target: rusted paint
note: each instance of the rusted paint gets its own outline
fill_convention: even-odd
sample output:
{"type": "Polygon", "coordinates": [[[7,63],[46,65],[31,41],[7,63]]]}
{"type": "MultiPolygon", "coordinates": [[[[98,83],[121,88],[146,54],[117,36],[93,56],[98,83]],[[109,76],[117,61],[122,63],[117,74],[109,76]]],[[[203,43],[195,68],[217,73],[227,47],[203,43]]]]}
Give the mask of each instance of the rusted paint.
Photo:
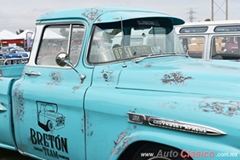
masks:
{"type": "Polygon", "coordinates": [[[145,68],[151,68],[151,64],[147,64],[146,66],[145,64],[145,68]]]}
{"type": "Polygon", "coordinates": [[[92,131],[91,131],[86,135],[88,136],[92,136],[94,132],[92,131]]]}
{"type": "Polygon", "coordinates": [[[47,84],[51,85],[59,85],[63,79],[62,74],[58,72],[53,72],[49,75],[50,77],[52,82],[47,84]]]}
{"type": "Polygon", "coordinates": [[[114,141],[114,146],[111,151],[111,152],[113,155],[117,154],[123,149],[122,146],[119,145],[119,144],[127,135],[127,131],[125,131],[121,132],[118,136],[118,137],[116,141],[114,141]]]}
{"type": "Polygon", "coordinates": [[[115,20],[120,20],[120,18],[118,17],[116,18],[112,18],[115,20]]]}
{"type": "Polygon", "coordinates": [[[86,9],[84,13],[82,15],[91,21],[93,21],[103,12],[95,8],[89,8],[91,9],[86,9]]]}
{"type": "Polygon", "coordinates": [[[127,133],[127,131],[125,131],[121,132],[118,136],[118,138],[115,142],[114,140],[114,146],[111,151],[112,156],[113,155],[118,154],[123,150],[129,145],[129,141],[134,139],[134,137],[131,137],[130,134],[127,133]]]}
{"type": "Polygon", "coordinates": [[[113,75],[112,77],[113,71],[112,70],[108,70],[106,71],[102,70],[101,72],[103,77],[103,80],[104,78],[106,82],[112,81],[113,79],[113,75]]]}
{"type": "Polygon", "coordinates": [[[80,77],[80,83],[72,88],[73,92],[81,88],[82,82],[80,77]]]}
{"type": "Polygon", "coordinates": [[[240,113],[240,102],[235,101],[223,102],[218,102],[220,101],[214,102],[207,102],[203,101],[205,102],[200,102],[199,107],[204,112],[213,112],[217,114],[221,114],[223,115],[233,117],[231,116],[238,115],[239,117],[240,113]]]}
{"type": "Polygon", "coordinates": [[[16,114],[16,119],[20,119],[18,120],[23,121],[24,113],[24,108],[25,104],[24,106],[25,101],[23,97],[23,90],[18,89],[20,88],[20,84],[16,84],[16,88],[14,90],[14,107],[16,114]]]}
{"type": "Polygon", "coordinates": [[[134,110],[129,110],[129,112],[135,113],[137,110],[137,108],[134,108],[134,110]]]}
{"type": "Polygon", "coordinates": [[[121,133],[118,135],[118,137],[117,141],[114,141],[114,144],[117,145],[118,145],[123,138],[127,135],[127,131],[125,131],[121,133]]]}
{"type": "Polygon", "coordinates": [[[177,105],[177,102],[165,102],[161,103],[157,103],[158,107],[164,108],[165,109],[169,109],[167,108],[172,109],[176,109],[175,105],[177,105]]]}
{"type": "Polygon", "coordinates": [[[189,79],[193,79],[193,78],[189,76],[185,77],[183,75],[181,72],[172,72],[174,73],[167,74],[166,73],[162,79],[162,82],[166,84],[184,84],[185,80],[189,79]]]}

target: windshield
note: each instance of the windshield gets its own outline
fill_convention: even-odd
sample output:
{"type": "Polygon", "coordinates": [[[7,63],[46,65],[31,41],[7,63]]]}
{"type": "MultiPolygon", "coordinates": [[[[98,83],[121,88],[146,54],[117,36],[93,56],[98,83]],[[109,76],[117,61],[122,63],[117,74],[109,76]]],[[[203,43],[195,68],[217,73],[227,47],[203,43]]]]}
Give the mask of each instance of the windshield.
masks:
{"type": "Polygon", "coordinates": [[[115,61],[130,60],[138,57],[159,55],[161,56],[180,55],[184,55],[186,54],[179,39],[172,26],[172,23],[167,19],[159,19],[137,19],[111,23],[103,24],[99,24],[95,26],[93,36],[91,40],[89,53],[88,56],[88,61],[91,63],[102,63],[115,61]]]}

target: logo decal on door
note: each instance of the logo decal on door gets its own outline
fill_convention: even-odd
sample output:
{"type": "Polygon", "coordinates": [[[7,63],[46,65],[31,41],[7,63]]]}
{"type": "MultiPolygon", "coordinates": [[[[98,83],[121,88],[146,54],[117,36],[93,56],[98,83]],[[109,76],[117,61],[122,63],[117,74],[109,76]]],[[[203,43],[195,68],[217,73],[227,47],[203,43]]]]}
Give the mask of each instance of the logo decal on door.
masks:
{"type": "Polygon", "coordinates": [[[58,112],[58,106],[56,104],[43,102],[37,102],[38,125],[43,129],[46,131],[51,131],[62,128],[65,126],[65,118],[62,114],[58,112]]]}

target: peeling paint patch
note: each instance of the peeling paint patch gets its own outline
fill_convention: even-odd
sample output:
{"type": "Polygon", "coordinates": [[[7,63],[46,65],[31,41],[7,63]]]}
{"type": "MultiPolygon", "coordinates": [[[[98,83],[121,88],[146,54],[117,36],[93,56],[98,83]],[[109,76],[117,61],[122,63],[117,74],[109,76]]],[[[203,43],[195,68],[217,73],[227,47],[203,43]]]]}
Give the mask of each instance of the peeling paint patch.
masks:
{"type": "Polygon", "coordinates": [[[172,72],[174,73],[167,74],[166,73],[162,79],[162,82],[166,84],[184,84],[185,80],[189,79],[193,79],[192,77],[188,76],[189,77],[184,77],[182,73],[180,72],[172,72]]]}
{"type": "Polygon", "coordinates": [[[130,134],[127,134],[127,131],[125,131],[121,132],[118,136],[118,137],[116,141],[114,141],[114,146],[111,151],[112,155],[113,155],[117,154],[123,150],[129,145],[129,141],[134,139],[134,137],[130,137],[130,134]]]}
{"type": "Polygon", "coordinates": [[[19,89],[20,85],[21,84],[17,84],[15,89],[14,90],[14,106],[16,113],[17,118],[21,121],[23,121],[24,113],[24,104],[25,102],[23,96],[23,90],[21,90],[19,89]]]}
{"type": "Polygon", "coordinates": [[[91,9],[86,9],[84,13],[82,15],[91,21],[93,21],[103,12],[95,8],[89,8],[91,9]]]}
{"type": "Polygon", "coordinates": [[[145,68],[151,68],[151,64],[147,64],[146,66],[145,64],[145,68]]]}
{"type": "Polygon", "coordinates": [[[117,145],[118,145],[123,138],[127,135],[127,131],[125,131],[121,133],[118,135],[118,137],[117,141],[114,141],[114,144],[117,145]]]}
{"type": "Polygon", "coordinates": [[[74,93],[75,90],[77,90],[81,88],[81,85],[76,85],[78,86],[74,86],[72,89],[74,93]]]}
{"type": "Polygon", "coordinates": [[[106,71],[102,70],[101,72],[103,77],[103,80],[104,78],[106,82],[112,81],[113,79],[113,75],[112,77],[113,71],[112,70],[108,70],[106,71]]]}
{"type": "Polygon", "coordinates": [[[217,101],[215,102],[200,102],[199,107],[204,112],[213,112],[217,114],[221,114],[223,115],[233,117],[231,116],[238,115],[239,117],[240,113],[240,102],[233,101],[225,102],[221,102],[217,101]]]}
{"type": "Polygon", "coordinates": [[[88,136],[92,136],[94,132],[92,131],[87,134],[88,136]]]}
{"type": "Polygon", "coordinates": [[[62,74],[58,72],[53,72],[49,75],[50,77],[52,82],[50,83],[47,84],[49,85],[56,85],[60,84],[63,79],[62,74]]]}
{"type": "Polygon", "coordinates": [[[166,109],[176,109],[175,105],[177,105],[177,102],[164,102],[162,103],[157,103],[158,107],[160,107],[166,109]]]}
{"type": "Polygon", "coordinates": [[[81,77],[79,77],[80,81],[78,85],[77,85],[72,88],[73,92],[81,88],[83,81],[81,77]]]}

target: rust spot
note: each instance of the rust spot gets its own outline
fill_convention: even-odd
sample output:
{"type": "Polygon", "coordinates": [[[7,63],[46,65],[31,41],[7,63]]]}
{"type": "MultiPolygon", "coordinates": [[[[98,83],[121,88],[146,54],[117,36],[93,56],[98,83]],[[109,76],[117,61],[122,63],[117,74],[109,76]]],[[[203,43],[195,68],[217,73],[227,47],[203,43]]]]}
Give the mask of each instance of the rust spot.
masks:
{"type": "Polygon", "coordinates": [[[137,127],[138,126],[134,125],[133,128],[136,129],[137,127]]]}
{"type": "Polygon", "coordinates": [[[86,9],[84,13],[82,15],[91,21],[93,21],[102,13],[104,13],[102,11],[95,8],[89,8],[91,9],[86,9]]]}
{"type": "Polygon", "coordinates": [[[127,131],[125,131],[121,133],[118,135],[118,137],[117,141],[114,141],[115,146],[116,145],[119,144],[122,139],[127,135],[127,131]]]}
{"type": "Polygon", "coordinates": [[[120,20],[120,18],[112,18],[115,20],[120,20]]]}
{"type": "Polygon", "coordinates": [[[112,75],[113,71],[112,70],[108,70],[106,71],[102,70],[101,72],[104,80],[107,82],[112,81],[113,80],[113,76],[112,75]]]}
{"type": "Polygon", "coordinates": [[[204,112],[213,112],[217,114],[220,114],[232,117],[232,116],[236,115],[240,115],[240,102],[233,101],[225,102],[220,102],[216,101],[218,102],[200,102],[199,107],[204,112]]]}
{"type": "Polygon", "coordinates": [[[118,137],[116,141],[114,141],[114,145],[111,151],[112,156],[113,155],[117,154],[121,151],[125,149],[129,144],[129,140],[133,140],[135,138],[130,136],[132,134],[127,134],[127,131],[126,130],[122,132],[118,135],[118,137]]]}
{"type": "Polygon", "coordinates": [[[151,68],[151,65],[149,64],[144,66],[146,67],[144,68],[151,68]]]}
{"type": "Polygon", "coordinates": [[[93,131],[92,131],[88,133],[88,136],[92,136],[93,135],[93,131]]]}
{"type": "Polygon", "coordinates": [[[125,132],[121,132],[118,136],[118,137],[116,141],[114,141],[114,147],[113,147],[111,152],[113,153],[111,154],[118,154],[122,149],[122,147],[120,146],[118,146],[121,141],[127,136],[127,131],[123,131],[125,132]]]}
{"type": "Polygon", "coordinates": [[[192,77],[188,76],[189,77],[184,77],[182,73],[180,72],[175,72],[173,73],[167,74],[166,73],[162,79],[162,82],[166,84],[173,84],[171,83],[178,84],[184,84],[185,80],[189,79],[193,79],[192,77]]]}
{"type": "Polygon", "coordinates": [[[100,22],[102,21],[101,18],[98,18],[97,21],[100,22]]]}
{"type": "Polygon", "coordinates": [[[63,79],[62,74],[58,72],[53,72],[49,75],[50,77],[52,82],[47,84],[51,85],[56,85],[60,84],[63,79]]]}

